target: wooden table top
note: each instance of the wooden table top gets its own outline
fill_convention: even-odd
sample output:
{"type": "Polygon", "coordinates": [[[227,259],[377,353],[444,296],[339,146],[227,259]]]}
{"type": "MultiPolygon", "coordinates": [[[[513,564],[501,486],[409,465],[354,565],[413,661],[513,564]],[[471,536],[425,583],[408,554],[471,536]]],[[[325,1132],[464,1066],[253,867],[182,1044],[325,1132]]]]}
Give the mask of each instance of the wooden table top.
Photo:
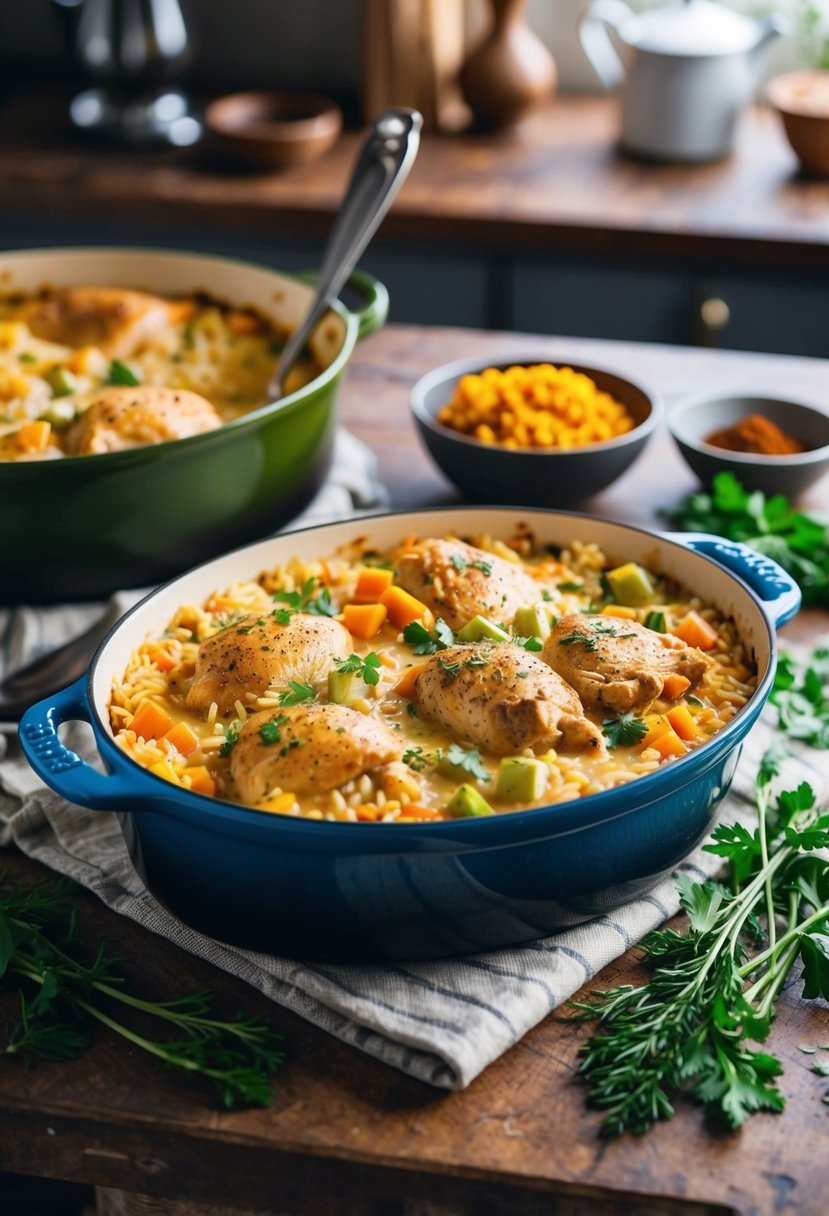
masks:
{"type": "MultiPolygon", "coordinates": [[[[820,1102],[827,1083],[809,1072],[812,1061],[796,1045],[827,1040],[827,1006],[799,1001],[794,989],[783,995],[769,1045],[784,1063],[785,1114],[755,1116],[735,1135],[714,1135],[705,1129],[698,1108],[682,1105],[676,1118],[641,1138],[601,1141],[573,1070],[585,1030],[549,1017],[461,1093],[447,1094],[403,1075],[324,1034],[225,976],[81,895],[77,902],[82,936],[91,943],[103,935],[138,992],[152,998],[208,987],[217,993],[220,1010],[266,1012],[285,1037],[288,1058],[277,1080],[272,1108],[218,1114],[205,1094],[103,1032],[77,1061],[25,1070],[14,1061],[0,1066],[0,1169],[86,1182],[160,1197],[314,1216],[371,1216],[383,1212],[509,1213],[513,1216],[688,1212],[816,1216],[824,1211],[828,1108],[820,1102]]],[[[751,382],[813,398],[829,400],[829,365],[821,361],[440,329],[392,327],[366,341],[353,360],[343,396],[343,422],[374,446],[395,506],[452,500],[453,494],[416,444],[405,406],[411,382],[424,371],[452,358],[516,353],[542,344],[547,356],[628,370],[670,398],[706,383],[751,382]]],[[[676,502],[694,483],[662,433],[632,470],[588,507],[601,514],[654,526],[656,508],[676,502]]],[[[637,979],[637,962],[631,951],[600,975],[602,987],[637,979]]],[[[810,612],[785,632],[812,641],[829,630],[827,614],[810,612]]],[[[1,862],[14,877],[43,875],[42,866],[6,853],[1,862]]],[[[825,499],[825,481],[813,500],[825,499]]]]}
{"type": "MultiPolygon", "coordinates": [[[[415,166],[380,233],[385,237],[598,253],[647,253],[748,259],[814,269],[829,266],[829,183],[803,178],[776,115],[761,107],[743,115],[734,155],[716,163],[693,166],[653,164],[618,154],[614,149],[618,120],[617,100],[563,95],[508,133],[425,137],[415,166]]],[[[0,210],[91,218],[100,216],[133,222],[256,230],[284,235],[320,236],[328,232],[362,136],[348,131],[321,160],[280,173],[253,172],[218,159],[206,145],[183,151],[147,152],[90,147],[68,129],[66,92],[13,93],[0,108],[0,210]]]]}

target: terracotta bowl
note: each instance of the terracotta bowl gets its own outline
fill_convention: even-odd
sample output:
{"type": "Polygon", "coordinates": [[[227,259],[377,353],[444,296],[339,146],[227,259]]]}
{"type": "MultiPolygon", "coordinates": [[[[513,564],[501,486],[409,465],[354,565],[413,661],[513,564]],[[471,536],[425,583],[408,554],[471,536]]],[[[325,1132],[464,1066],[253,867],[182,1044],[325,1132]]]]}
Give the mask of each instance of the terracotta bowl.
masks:
{"type": "Polygon", "coordinates": [[[773,79],[767,86],[767,96],[771,105],[780,114],[788,140],[805,170],[818,176],[829,177],[829,70],[816,69],[791,72],[773,79]]]}
{"type": "Polygon", "coordinates": [[[206,107],[205,122],[215,147],[237,158],[268,168],[283,168],[318,158],[335,143],[342,128],[342,112],[329,99],[313,93],[272,90],[262,90],[237,93],[218,98],[206,107]]]}

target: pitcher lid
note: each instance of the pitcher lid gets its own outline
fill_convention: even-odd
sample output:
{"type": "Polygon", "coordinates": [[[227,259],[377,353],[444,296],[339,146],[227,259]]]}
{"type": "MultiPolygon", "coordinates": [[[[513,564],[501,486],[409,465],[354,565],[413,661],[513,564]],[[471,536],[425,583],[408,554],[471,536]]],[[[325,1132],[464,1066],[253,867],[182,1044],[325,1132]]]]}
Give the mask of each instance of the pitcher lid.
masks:
{"type": "Polygon", "coordinates": [[[747,51],[756,45],[759,35],[758,22],[710,0],[687,0],[681,4],[672,4],[649,10],[625,22],[621,32],[624,41],[642,50],[682,57],[714,55],[747,51]]]}

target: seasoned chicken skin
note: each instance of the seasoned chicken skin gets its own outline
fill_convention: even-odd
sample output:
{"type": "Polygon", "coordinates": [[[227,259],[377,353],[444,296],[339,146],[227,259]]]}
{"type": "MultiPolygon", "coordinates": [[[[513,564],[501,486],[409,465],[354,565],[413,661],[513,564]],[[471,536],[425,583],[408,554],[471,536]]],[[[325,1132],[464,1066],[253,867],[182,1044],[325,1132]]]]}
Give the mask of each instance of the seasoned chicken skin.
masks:
{"type": "Polygon", "coordinates": [[[67,435],[67,450],[78,455],[119,451],[191,436],[221,427],[221,420],[211,403],[196,393],[185,390],[151,386],[132,387],[107,387],[96,392],[88,406],[73,424],[67,435]]]}
{"type": "Polygon", "coordinates": [[[240,797],[247,803],[258,803],[275,787],[300,795],[328,791],[387,763],[400,759],[403,746],[385,724],[348,707],[327,703],[263,711],[248,718],[231,753],[231,773],[240,797]]]}
{"type": "Polygon", "coordinates": [[[194,678],[186,698],[187,708],[205,717],[212,702],[216,702],[220,715],[229,714],[237,699],[245,703],[246,692],[261,696],[270,687],[287,687],[292,680],[311,683],[324,677],[336,659],[346,658],[351,652],[351,635],[343,625],[332,618],[297,612],[284,624],[280,624],[273,614],[246,616],[202,642],[198,651],[194,678]]]}
{"type": "Polygon", "coordinates": [[[573,614],[562,618],[545,641],[542,657],[578,694],[586,709],[645,713],[662,691],[665,678],[674,673],[686,676],[692,690],[703,677],[710,662],[701,650],[688,646],[673,635],[659,633],[635,622],[599,615],[573,614]]]}
{"type": "Polygon", "coordinates": [[[540,598],[540,587],[524,569],[504,559],[458,540],[426,539],[401,552],[397,559],[398,581],[403,588],[426,604],[437,617],[442,617],[452,629],[459,629],[476,615],[493,616],[498,621],[511,622],[517,609],[540,598]]]}
{"type": "Polygon", "coordinates": [[[73,347],[94,346],[111,358],[125,358],[136,352],[155,332],[185,319],[192,306],[185,301],[166,300],[144,292],[107,287],[70,287],[62,289],[34,302],[27,318],[29,329],[35,337],[73,347]]]}
{"type": "Polygon", "coordinates": [[[539,753],[553,747],[568,751],[604,748],[601,733],[585,716],[576,693],[539,658],[512,643],[449,647],[429,659],[413,685],[416,701],[423,714],[463,737],[496,754],[505,755],[531,748],[539,753]]]}

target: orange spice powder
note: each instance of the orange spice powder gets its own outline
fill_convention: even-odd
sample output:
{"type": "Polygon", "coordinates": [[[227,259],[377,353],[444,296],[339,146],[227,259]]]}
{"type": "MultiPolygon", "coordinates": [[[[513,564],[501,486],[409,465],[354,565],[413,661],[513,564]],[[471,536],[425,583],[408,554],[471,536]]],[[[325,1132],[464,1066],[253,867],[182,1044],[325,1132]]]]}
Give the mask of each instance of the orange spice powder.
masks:
{"type": "Polygon", "coordinates": [[[785,432],[772,421],[760,414],[754,413],[743,418],[730,427],[716,430],[705,436],[705,442],[721,449],[749,454],[770,455],[791,455],[801,453],[807,449],[801,441],[785,432]]]}

